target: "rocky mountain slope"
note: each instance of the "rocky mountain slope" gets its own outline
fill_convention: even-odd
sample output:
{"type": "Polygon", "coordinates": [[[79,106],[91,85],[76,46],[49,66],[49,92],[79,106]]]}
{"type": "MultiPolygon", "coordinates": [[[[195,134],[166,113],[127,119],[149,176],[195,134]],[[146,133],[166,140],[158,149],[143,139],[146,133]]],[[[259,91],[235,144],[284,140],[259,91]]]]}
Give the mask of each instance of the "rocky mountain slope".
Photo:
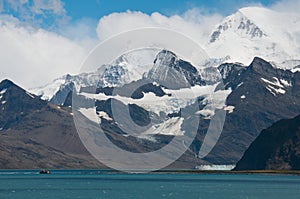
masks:
{"type": "MultiPolygon", "coordinates": [[[[196,81],[195,86],[190,87],[193,91],[190,96],[197,97],[199,106],[198,114],[200,115],[199,122],[199,127],[196,138],[190,148],[197,157],[207,133],[209,127],[209,123],[214,117],[217,110],[225,110],[227,113],[221,136],[216,145],[210,153],[202,160],[215,164],[235,164],[241,157],[250,144],[258,135],[261,130],[269,126],[280,119],[293,117],[299,114],[300,110],[300,73],[282,69],[274,68],[272,64],[260,58],[256,57],[248,67],[240,64],[225,63],[218,67],[225,88],[221,89],[222,84],[203,81],[201,75],[186,68],[183,70],[187,73],[182,75],[182,77],[192,77],[201,81],[196,81]],[[223,96],[224,102],[221,104],[223,96]]],[[[161,70],[155,70],[157,66],[154,64],[153,69],[150,70],[151,78],[156,84],[150,84],[132,95],[128,95],[127,88],[135,88],[140,82],[139,81],[126,84],[122,87],[112,88],[99,88],[97,93],[93,98],[99,100],[96,109],[97,114],[103,122],[109,120],[105,125],[113,125],[116,133],[123,134],[125,133],[116,128],[114,116],[110,107],[112,99],[118,101],[126,111],[126,106],[135,107],[132,112],[139,113],[136,123],[148,124],[150,118],[155,120],[158,126],[165,126],[175,118],[182,118],[185,123],[190,120],[181,117],[179,110],[184,110],[189,104],[187,99],[189,95],[185,93],[184,100],[182,98],[179,104],[172,95],[177,94],[178,96],[183,89],[175,90],[181,87],[185,89],[186,81],[176,81],[178,76],[174,75],[164,76],[164,67],[158,68],[161,70]],[[156,82],[165,82],[161,77],[169,77],[168,82],[172,82],[173,89],[167,89],[156,82]],[[155,71],[159,71],[156,75],[152,74],[155,71]],[[144,119],[141,119],[141,115],[145,115],[144,119]],[[164,113],[162,118],[160,112],[164,113]]],[[[163,134],[167,136],[180,135],[189,130],[183,128],[184,123],[172,123],[173,126],[180,125],[174,130],[157,128],[159,134],[163,134]],[[184,131],[178,134],[178,130],[184,131]]],[[[173,68],[175,59],[164,59],[164,66],[173,68]]],[[[83,90],[81,94],[87,97],[92,97],[83,90]]],[[[181,71],[186,66],[182,65],[178,65],[181,69],[175,71],[181,71]]],[[[214,70],[209,73],[215,74],[214,70]]],[[[153,132],[157,132],[153,128],[153,132]]]]}
{"type": "MultiPolygon", "coordinates": [[[[74,125],[72,109],[68,106],[62,106],[54,105],[46,101],[42,100],[38,97],[24,90],[9,80],[3,80],[0,84],[0,138],[0,168],[5,169],[18,169],[51,168],[55,169],[66,168],[105,168],[105,166],[92,157],[83,145],[81,141],[74,125]]],[[[162,147],[169,139],[169,137],[160,136],[161,142],[152,142],[147,139],[143,139],[131,137],[127,138],[122,135],[117,127],[113,125],[108,120],[102,123],[102,127],[105,131],[108,137],[117,145],[127,150],[139,152],[150,151],[162,147]]],[[[191,168],[203,161],[196,159],[192,153],[188,151],[179,159],[169,167],[182,168],[191,168]]],[[[144,110],[134,104],[131,108],[136,115],[135,118],[139,118],[139,122],[146,122],[140,117],[144,110]]],[[[108,107],[106,102],[106,104],[99,101],[99,111],[108,107]]]]}
{"type": "MultiPolygon", "coordinates": [[[[91,87],[82,87],[79,93],[86,101],[94,100],[95,110],[85,106],[78,110],[87,118],[95,118],[109,138],[118,146],[131,152],[144,152],[156,150],[168,143],[176,136],[182,136],[189,131],[190,125],[199,122],[199,126],[195,140],[183,156],[172,166],[190,168],[200,164],[235,164],[262,129],[266,128],[276,121],[298,115],[300,111],[300,73],[276,68],[272,64],[256,57],[248,67],[239,64],[225,63],[218,67],[224,88],[217,81],[205,82],[197,69],[188,63],[183,61],[176,62],[176,55],[164,50],[158,57],[164,54],[171,55],[172,59],[161,59],[160,64],[165,61],[162,68],[168,67],[185,77],[182,82],[171,81],[174,88],[169,88],[159,84],[163,79],[155,74],[156,65],[150,70],[151,80],[146,75],[139,80],[116,87],[95,87],[94,94],[90,93],[91,87]],[[211,121],[217,112],[222,110],[227,112],[223,130],[217,143],[209,154],[202,159],[197,158],[211,121]],[[117,125],[126,124],[127,120],[117,121],[111,109],[111,102],[119,104],[121,110],[129,110],[134,122],[141,126],[147,126],[150,121],[155,121],[154,125],[149,128],[146,134],[140,134],[133,129],[130,135],[117,125]],[[188,117],[183,114],[186,109],[189,114],[197,113],[198,117],[188,117]],[[190,108],[197,104],[197,111],[190,108]],[[138,88],[130,94],[132,88],[138,88]],[[188,81],[190,87],[185,87],[188,81]]],[[[100,165],[87,152],[81,143],[74,127],[70,105],[72,105],[72,93],[68,93],[63,106],[49,103],[15,85],[11,81],[5,80],[1,83],[1,109],[0,118],[2,142],[3,167],[16,168],[42,167],[43,165],[51,167],[95,167],[100,165]],[[55,151],[53,161],[50,157],[49,151],[55,151]],[[15,162],[12,154],[15,154],[20,163],[15,162]]],[[[210,75],[214,77],[215,71],[211,69],[210,75]]],[[[158,71],[161,75],[168,70],[158,71]]],[[[117,116],[125,114],[121,111],[117,116]]]]}
{"type": "MultiPolygon", "coordinates": [[[[217,144],[213,150],[205,159],[206,160],[218,163],[236,163],[241,157],[244,152],[255,138],[259,135],[260,131],[271,125],[278,120],[294,117],[299,114],[300,110],[300,72],[292,73],[291,71],[274,68],[271,64],[259,58],[255,58],[247,68],[237,64],[224,64],[219,67],[224,79],[225,88],[233,90],[226,99],[226,105],[234,107],[232,112],[227,114],[223,130],[220,138],[217,144]]],[[[202,138],[199,131],[199,146],[202,138]]]]}
{"type": "Polygon", "coordinates": [[[87,151],[82,144],[76,132],[71,113],[71,109],[60,107],[49,103],[40,99],[36,96],[24,90],[8,80],[3,80],[0,84],[0,161],[0,169],[21,169],[44,168],[96,168],[102,166],[87,151]]]}
{"type": "MultiPolygon", "coordinates": [[[[103,81],[103,76],[97,71],[98,76],[91,73],[87,76],[81,75],[68,78],[79,80],[77,87],[80,86],[80,82],[89,82],[84,77],[99,77],[100,81],[96,78],[92,78],[96,93],[97,105],[96,112],[92,109],[82,109],[87,116],[92,115],[101,118],[96,121],[110,120],[108,125],[113,125],[114,121],[110,107],[112,98],[125,106],[134,107],[155,119],[161,125],[172,121],[172,115],[177,116],[180,110],[192,102],[194,97],[198,97],[200,119],[198,132],[195,140],[191,146],[191,151],[197,156],[200,150],[211,120],[215,113],[215,109],[228,111],[222,133],[216,145],[208,156],[203,160],[215,164],[235,164],[241,157],[246,149],[257,136],[262,129],[281,119],[294,117],[300,113],[300,73],[296,71],[286,70],[274,67],[274,65],[256,56],[248,67],[238,63],[222,63],[218,68],[214,67],[198,68],[179,58],[172,52],[164,50],[157,54],[150,69],[133,82],[123,82],[121,77],[115,75],[106,76],[106,82],[115,82],[107,87],[97,83],[103,81]],[[179,95],[183,88],[187,88],[191,88],[192,93],[183,95],[184,100],[177,100],[169,94],[179,95]],[[130,89],[136,87],[148,78],[148,84],[134,92],[132,96],[128,96],[130,89]],[[167,117],[160,118],[161,110],[167,117]],[[159,81],[162,85],[157,84],[159,81]]],[[[64,93],[59,104],[64,104],[67,100],[70,106],[71,95],[66,99],[72,87],[66,87],[73,81],[66,81],[52,99],[64,93]]],[[[82,84],[81,90],[83,95],[90,96],[84,92],[87,84],[82,84]]],[[[123,58],[118,67],[126,67],[123,58]]],[[[149,118],[137,119],[146,124],[149,118]]],[[[169,130],[157,128],[164,134],[169,130]]],[[[178,128],[174,133],[168,132],[172,135],[179,133],[178,128]]],[[[115,126],[114,131],[121,133],[115,126]]],[[[105,68],[115,68],[111,65],[105,68]]]]}
{"type": "Polygon", "coordinates": [[[292,119],[280,120],[268,128],[262,131],[261,133],[254,141],[246,151],[241,159],[237,164],[235,170],[300,170],[300,115],[292,119]]]}

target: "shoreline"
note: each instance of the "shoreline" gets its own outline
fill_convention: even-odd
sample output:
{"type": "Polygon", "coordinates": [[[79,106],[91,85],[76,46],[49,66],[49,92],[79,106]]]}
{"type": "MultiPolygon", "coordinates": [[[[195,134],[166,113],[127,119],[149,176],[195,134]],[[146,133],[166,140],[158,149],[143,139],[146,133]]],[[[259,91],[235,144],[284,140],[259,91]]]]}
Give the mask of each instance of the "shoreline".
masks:
{"type": "Polygon", "coordinates": [[[215,170],[175,170],[171,170],[167,171],[155,171],[152,173],[185,173],[204,174],[250,174],[266,174],[283,175],[300,175],[300,170],[249,170],[233,171],[215,170]]]}
{"type": "MultiPolygon", "coordinates": [[[[235,175],[244,174],[248,175],[257,174],[262,174],[269,175],[267,174],[278,175],[295,175],[300,176],[300,170],[246,170],[236,171],[214,170],[199,170],[193,169],[189,170],[183,169],[168,169],[155,171],[135,170],[130,171],[126,172],[122,171],[118,171],[110,169],[46,169],[49,170],[54,174],[65,173],[77,173],[77,172],[81,174],[83,173],[90,174],[237,174],[235,175]]],[[[0,169],[0,175],[1,173],[20,172],[18,173],[27,172],[38,173],[42,170],[40,169],[0,169]]]]}

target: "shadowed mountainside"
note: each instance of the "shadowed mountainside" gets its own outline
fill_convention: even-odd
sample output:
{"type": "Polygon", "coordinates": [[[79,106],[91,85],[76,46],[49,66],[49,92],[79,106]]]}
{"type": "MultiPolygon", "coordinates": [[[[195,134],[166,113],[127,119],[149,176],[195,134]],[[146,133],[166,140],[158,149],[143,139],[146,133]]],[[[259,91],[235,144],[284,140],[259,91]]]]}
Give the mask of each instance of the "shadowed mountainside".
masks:
{"type": "Polygon", "coordinates": [[[270,127],[262,131],[261,133],[250,146],[246,151],[244,155],[241,160],[237,164],[235,170],[300,170],[300,115],[292,119],[281,120],[277,122],[270,127]]]}

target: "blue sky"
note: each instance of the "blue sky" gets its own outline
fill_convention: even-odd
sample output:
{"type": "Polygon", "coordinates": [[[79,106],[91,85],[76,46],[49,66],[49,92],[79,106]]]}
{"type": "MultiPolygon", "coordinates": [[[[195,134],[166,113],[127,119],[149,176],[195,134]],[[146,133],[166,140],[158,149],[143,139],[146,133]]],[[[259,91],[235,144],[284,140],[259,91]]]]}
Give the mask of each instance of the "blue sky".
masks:
{"type": "Polygon", "coordinates": [[[141,11],[145,13],[150,14],[153,12],[159,12],[167,16],[175,14],[181,14],[187,10],[197,7],[198,8],[207,10],[207,12],[215,12],[220,13],[226,15],[230,14],[240,7],[251,4],[261,4],[267,6],[277,1],[275,0],[265,0],[259,1],[255,0],[251,1],[237,0],[226,0],[228,1],[220,0],[157,0],[87,0],[64,0],[65,6],[68,13],[73,19],[77,19],[82,17],[97,18],[107,15],[113,12],[123,12],[127,10],[141,11]]]}
{"type": "MultiPolygon", "coordinates": [[[[277,0],[62,0],[63,2],[68,16],[70,16],[70,23],[85,20],[85,22],[90,24],[90,26],[97,26],[98,21],[101,17],[106,16],[112,13],[117,12],[136,11],[140,11],[149,15],[154,12],[158,12],[165,16],[180,15],[191,9],[198,9],[204,14],[210,14],[217,13],[226,16],[231,14],[235,12],[240,8],[246,6],[252,5],[256,5],[269,6],[279,1],[277,0]]],[[[95,31],[90,31],[90,34],[93,38],[96,34],[95,31]]]]}
{"type": "MultiPolygon", "coordinates": [[[[12,15],[23,21],[27,21],[31,20],[35,25],[38,24],[47,29],[51,28],[63,17],[69,23],[75,22],[81,20],[86,20],[90,23],[96,24],[101,17],[108,15],[114,12],[124,12],[128,10],[135,11],[140,11],[147,14],[150,14],[154,12],[158,12],[166,16],[170,16],[176,14],[180,15],[187,11],[187,10],[196,8],[207,14],[217,13],[225,16],[231,14],[241,7],[251,5],[258,5],[269,6],[279,1],[277,0],[226,0],[228,1],[220,0],[145,0],[53,0],[53,2],[60,2],[63,10],[63,13],[53,13],[53,10],[43,10],[46,6],[40,8],[44,11],[42,14],[38,13],[33,13],[30,6],[34,5],[36,0],[23,0],[29,2],[21,6],[21,0],[0,0],[0,9],[2,13],[12,15]]],[[[38,0],[42,2],[47,2],[47,0],[38,0]]]]}

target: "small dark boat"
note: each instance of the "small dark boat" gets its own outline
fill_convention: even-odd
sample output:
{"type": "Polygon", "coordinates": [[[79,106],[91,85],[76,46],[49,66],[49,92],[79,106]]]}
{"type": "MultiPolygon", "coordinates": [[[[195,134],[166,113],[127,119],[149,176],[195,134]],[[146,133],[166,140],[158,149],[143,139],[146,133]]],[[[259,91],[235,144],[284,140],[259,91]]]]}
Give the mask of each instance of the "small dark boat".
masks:
{"type": "Polygon", "coordinates": [[[42,170],[38,173],[43,174],[50,174],[52,173],[48,170],[42,170]]]}

